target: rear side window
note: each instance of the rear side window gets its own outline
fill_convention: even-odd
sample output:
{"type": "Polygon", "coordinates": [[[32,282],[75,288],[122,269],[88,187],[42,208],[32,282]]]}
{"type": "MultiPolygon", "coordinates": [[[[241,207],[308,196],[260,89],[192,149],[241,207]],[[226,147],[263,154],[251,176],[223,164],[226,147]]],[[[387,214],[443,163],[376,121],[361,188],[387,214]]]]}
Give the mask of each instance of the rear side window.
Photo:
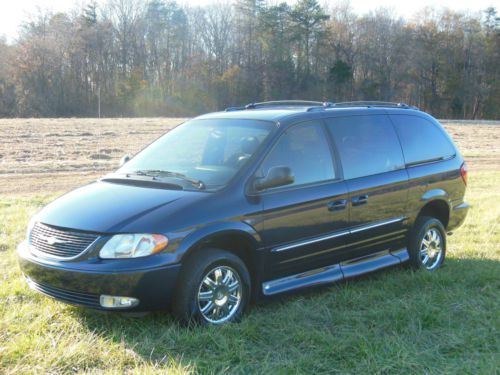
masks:
{"type": "Polygon", "coordinates": [[[294,183],[286,186],[300,185],[313,183],[335,179],[335,172],[332,157],[327,139],[321,124],[313,121],[299,124],[292,127],[282,135],[266,158],[261,166],[261,175],[265,176],[271,167],[280,166],[285,166],[290,167],[295,177],[294,183]]]}
{"type": "Polygon", "coordinates": [[[373,115],[371,116],[356,116],[332,118],[327,119],[327,126],[333,137],[338,148],[343,169],[345,179],[349,179],[377,174],[387,172],[404,168],[404,162],[400,144],[394,128],[386,115],[373,115]]]}
{"type": "Polygon", "coordinates": [[[442,129],[437,125],[421,117],[408,115],[389,115],[394,124],[402,145],[406,164],[415,164],[447,158],[455,155],[455,150],[452,144],[442,129]]]}

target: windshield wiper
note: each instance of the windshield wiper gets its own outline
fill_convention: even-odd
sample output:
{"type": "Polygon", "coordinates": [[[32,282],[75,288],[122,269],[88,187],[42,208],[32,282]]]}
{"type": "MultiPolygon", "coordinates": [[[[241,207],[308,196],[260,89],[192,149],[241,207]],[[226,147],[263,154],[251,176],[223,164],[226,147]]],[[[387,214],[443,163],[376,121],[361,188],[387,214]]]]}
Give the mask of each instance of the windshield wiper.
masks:
{"type": "Polygon", "coordinates": [[[137,170],[126,174],[132,174],[151,177],[155,178],[162,177],[171,177],[180,179],[185,181],[189,183],[198,189],[202,190],[206,188],[206,186],[203,181],[195,179],[190,178],[180,173],[162,170],[157,170],[151,169],[153,170],[137,170]]]}

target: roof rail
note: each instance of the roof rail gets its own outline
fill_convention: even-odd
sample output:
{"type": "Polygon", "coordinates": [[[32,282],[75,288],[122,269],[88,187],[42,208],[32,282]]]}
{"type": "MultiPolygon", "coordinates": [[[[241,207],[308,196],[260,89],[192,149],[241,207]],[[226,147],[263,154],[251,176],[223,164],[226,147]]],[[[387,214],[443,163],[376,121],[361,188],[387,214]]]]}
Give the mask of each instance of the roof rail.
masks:
{"type": "Polygon", "coordinates": [[[339,102],[335,103],[329,102],[309,101],[297,100],[283,100],[281,101],[271,101],[255,103],[250,103],[244,106],[229,107],[225,109],[226,112],[261,108],[266,107],[277,107],[281,106],[286,107],[291,107],[295,106],[302,107],[307,107],[307,112],[318,111],[330,108],[368,107],[393,108],[412,109],[419,110],[417,107],[408,105],[408,104],[400,102],[370,101],[359,101],[339,102]]]}
{"type": "Polygon", "coordinates": [[[373,101],[351,101],[349,102],[343,102],[333,103],[330,107],[387,107],[394,108],[415,109],[419,110],[417,107],[411,106],[405,103],[399,102],[400,103],[395,102],[373,101]]]}
{"type": "Polygon", "coordinates": [[[265,107],[280,107],[278,106],[291,107],[295,106],[302,107],[309,107],[308,110],[315,108],[323,108],[332,106],[333,103],[327,102],[312,101],[296,100],[283,100],[281,101],[271,101],[254,103],[250,103],[244,106],[230,107],[225,109],[226,112],[243,110],[254,109],[265,107]]]}
{"type": "Polygon", "coordinates": [[[243,110],[245,109],[245,106],[236,106],[232,107],[229,107],[225,108],[224,112],[229,112],[243,110]]]}

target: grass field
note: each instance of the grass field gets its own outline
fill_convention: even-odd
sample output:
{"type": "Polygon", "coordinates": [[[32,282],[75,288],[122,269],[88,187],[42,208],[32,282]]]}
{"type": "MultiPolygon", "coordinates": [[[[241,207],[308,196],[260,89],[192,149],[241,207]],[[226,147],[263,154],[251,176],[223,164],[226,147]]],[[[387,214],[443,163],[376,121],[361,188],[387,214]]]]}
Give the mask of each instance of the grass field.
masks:
{"type": "Polygon", "coordinates": [[[22,279],[16,263],[15,246],[23,238],[28,218],[41,207],[62,192],[111,169],[122,152],[132,152],[180,120],[126,120],[121,128],[117,120],[111,120],[105,125],[78,124],[78,120],[20,120],[12,126],[7,120],[0,121],[0,268],[0,374],[45,373],[235,373],[293,373],[412,374],[433,373],[500,374],[500,231],[500,126],[446,125],[471,165],[467,199],[473,206],[463,227],[449,238],[447,259],[443,268],[436,273],[414,272],[400,267],[329,287],[278,299],[252,307],[242,323],[219,328],[181,328],[167,314],[152,314],[140,319],[111,314],[102,314],[62,304],[31,291],[22,279]],[[62,138],[65,131],[68,139],[57,141],[59,148],[51,148],[55,138],[62,138]],[[75,121],[69,129],[66,121],[75,121]],[[91,155],[109,155],[102,159],[91,155]]]}

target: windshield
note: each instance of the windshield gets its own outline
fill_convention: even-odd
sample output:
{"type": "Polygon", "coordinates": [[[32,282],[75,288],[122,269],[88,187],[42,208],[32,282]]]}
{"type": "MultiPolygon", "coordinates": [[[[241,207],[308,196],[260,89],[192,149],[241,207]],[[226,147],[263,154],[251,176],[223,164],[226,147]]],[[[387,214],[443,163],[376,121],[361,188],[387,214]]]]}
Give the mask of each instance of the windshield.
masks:
{"type": "Polygon", "coordinates": [[[189,121],[173,129],[143,150],[116,172],[118,173],[131,174],[132,179],[134,174],[160,176],[171,180],[181,179],[193,181],[192,185],[198,183],[206,189],[217,189],[226,185],[255,152],[273,128],[273,123],[265,121],[234,119],[208,119],[189,121]]]}

